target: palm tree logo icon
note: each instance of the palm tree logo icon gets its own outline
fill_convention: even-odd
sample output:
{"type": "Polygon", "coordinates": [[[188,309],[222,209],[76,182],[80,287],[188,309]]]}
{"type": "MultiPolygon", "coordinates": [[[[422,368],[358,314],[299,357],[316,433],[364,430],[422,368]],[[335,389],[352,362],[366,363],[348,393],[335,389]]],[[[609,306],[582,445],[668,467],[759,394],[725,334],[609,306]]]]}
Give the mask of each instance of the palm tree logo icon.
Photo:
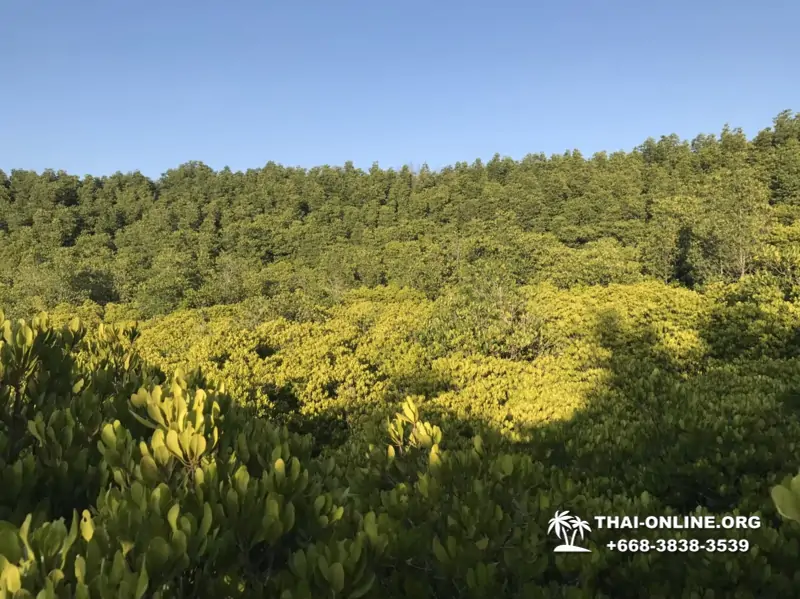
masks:
{"type": "Polygon", "coordinates": [[[564,543],[555,548],[554,552],[591,552],[591,550],[574,545],[575,538],[579,533],[582,540],[584,537],[584,531],[588,532],[592,531],[588,523],[577,516],[573,516],[569,515],[569,511],[560,512],[556,511],[555,516],[549,520],[548,534],[555,532],[556,536],[564,541],[564,543]],[[572,532],[571,538],[568,536],[570,531],[572,532]]]}

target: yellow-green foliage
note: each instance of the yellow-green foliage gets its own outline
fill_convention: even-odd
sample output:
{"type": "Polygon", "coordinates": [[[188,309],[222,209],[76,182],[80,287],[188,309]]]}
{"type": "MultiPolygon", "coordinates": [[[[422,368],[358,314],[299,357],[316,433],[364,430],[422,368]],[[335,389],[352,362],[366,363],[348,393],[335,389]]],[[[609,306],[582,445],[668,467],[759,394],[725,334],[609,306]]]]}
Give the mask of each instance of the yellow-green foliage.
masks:
{"type": "Polygon", "coordinates": [[[418,380],[424,361],[423,347],[410,339],[410,334],[425,320],[425,301],[415,295],[401,293],[396,297],[378,293],[354,294],[331,314],[327,321],[319,323],[298,323],[279,318],[265,322],[251,330],[245,330],[235,309],[227,308],[179,312],[150,322],[143,326],[139,344],[143,357],[168,370],[181,365],[202,368],[210,380],[224,382],[228,391],[237,401],[253,403],[263,408],[274,408],[275,398],[270,396],[270,390],[287,389],[296,398],[303,414],[311,415],[322,410],[348,409],[367,411],[386,402],[393,392],[387,381],[418,380]]]}
{"type": "Polygon", "coordinates": [[[561,287],[567,288],[577,285],[600,285],[612,283],[631,283],[642,279],[641,265],[638,261],[639,253],[635,248],[625,247],[614,239],[604,238],[577,250],[564,246],[555,246],[544,252],[541,265],[547,274],[544,278],[561,287]]]}
{"type": "MultiPolygon", "coordinates": [[[[794,596],[800,528],[776,518],[799,519],[796,482],[791,482],[800,427],[795,398],[800,394],[800,365],[789,333],[800,325],[794,304],[781,295],[773,280],[755,277],[700,293],[653,282],[561,289],[548,283],[516,288],[511,295],[479,289],[475,313],[462,320],[464,300],[455,293],[436,300],[393,287],[348,292],[316,320],[294,321],[268,310],[258,319],[249,304],[180,311],[132,326],[123,310],[83,307],[95,325],[91,330],[62,312],[27,323],[4,321],[0,353],[0,591],[10,597],[262,597],[474,597],[619,597],[794,596]],[[585,541],[593,555],[556,555],[546,529],[555,509],[582,515],[761,515],[761,530],[670,531],[671,538],[747,538],[749,553],[688,555],[615,553],[603,547],[621,531],[594,529],[585,541]],[[471,344],[468,331],[486,332],[471,344]]],[[[664,531],[638,530],[635,537],[654,539],[664,531]]]]}
{"type": "Polygon", "coordinates": [[[795,298],[789,297],[774,278],[768,275],[748,276],[736,285],[719,285],[709,289],[708,296],[714,300],[714,307],[708,316],[709,343],[714,357],[722,359],[771,357],[776,358],[797,355],[798,325],[800,318],[800,305],[795,298]]]}
{"type": "MultiPolygon", "coordinates": [[[[549,284],[521,288],[518,319],[529,324],[517,329],[519,346],[537,347],[537,354],[515,357],[494,355],[494,337],[486,337],[484,346],[471,346],[465,337],[438,343],[430,341],[451,313],[457,317],[462,308],[447,301],[432,302],[415,293],[392,288],[348,293],[323,322],[291,322],[279,317],[245,329],[238,306],[178,312],[144,323],[137,347],[146,360],[168,371],[177,367],[201,368],[210,380],[223,382],[234,400],[283,413],[295,408],[302,415],[338,414],[337,418],[352,422],[409,394],[428,398],[434,407],[493,424],[517,440],[531,425],[570,417],[609,377],[609,358],[620,350],[634,354],[644,350],[662,367],[688,372],[696,370],[705,358],[706,344],[698,330],[708,303],[702,294],[653,282],[560,290],[549,284]]],[[[445,335],[459,334],[457,328],[448,326],[445,335]]]]}
{"type": "Polygon", "coordinates": [[[620,343],[634,353],[631,343],[647,343],[654,357],[683,369],[698,367],[706,348],[697,330],[706,300],[695,292],[650,282],[627,286],[591,287],[566,292],[545,284],[522,289],[526,314],[537,324],[527,334],[543,348],[535,358],[513,359],[455,350],[439,358],[422,337],[436,315],[435,304],[416,294],[393,290],[350,292],[323,323],[297,323],[278,318],[245,330],[235,306],[179,312],[144,323],[137,345],[143,358],[166,370],[181,366],[202,368],[209,378],[223,382],[235,400],[274,408],[274,400],[263,384],[290,389],[305,414],[339,409],[351,412],[375,409],[408,393],[425,395],[452,409],[468,408],[470,414],[503,423],[510,409],[512,421],[526,424],[567,416],[603,378],[607,360],[620,343]],[[635,340],[624,331],[647,329],[647,338],[635,340]]]}

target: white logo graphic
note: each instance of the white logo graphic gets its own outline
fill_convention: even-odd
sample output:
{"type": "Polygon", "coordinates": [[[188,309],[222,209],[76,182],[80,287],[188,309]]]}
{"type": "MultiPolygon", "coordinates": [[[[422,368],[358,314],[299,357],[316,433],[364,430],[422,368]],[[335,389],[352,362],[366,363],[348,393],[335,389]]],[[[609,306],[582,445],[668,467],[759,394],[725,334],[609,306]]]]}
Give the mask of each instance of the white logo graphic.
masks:
{"type": "Polygon", "coordinates": [[[584,537],[584,531],[591,532],[591,529],[588,523],[577,516],[573,516],[569,515],[569,511],[560,512],[556,511],[555,516],[549,520],[548,534],[554,532],[557,537],[565,542],[554,549],[554,552],[592,552],[589,549],[573,545],[576,537],[579,533],[582,540],[584,537]]]}

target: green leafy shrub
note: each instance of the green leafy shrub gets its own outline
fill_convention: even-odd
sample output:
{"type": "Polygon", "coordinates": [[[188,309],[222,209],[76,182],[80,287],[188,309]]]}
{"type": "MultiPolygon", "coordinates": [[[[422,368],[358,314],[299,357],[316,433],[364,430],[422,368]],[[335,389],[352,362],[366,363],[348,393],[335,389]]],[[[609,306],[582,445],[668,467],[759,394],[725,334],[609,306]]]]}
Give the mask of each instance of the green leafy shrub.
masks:
{"type": "MultiPolygon", "coordinates": [[[[800,533],[793,523],[780,523],[765,486],[784,480],[786,465],[780,456],[793,450],[790,439],[800,437],[800,419],[780,407],[780,382],[729,369],[685,380],[667,370],[636,381],[610,380],[607,393],[566,421],[556,421],[531,429],[525,445],[515,445],[492,433],[451,439],[456,413],[422,397],[401,401],[392,417],[368,416],[344,443],[319,454],[310,435],[300,435],[230,396],[223,380],[208,379],[200,370],[176,369],[170,377],[141,361],[136,351],[139,331],[129,324],[103,325],[88,333],[77,320],[57,330],[43,314],[30,323],[4,321],[0,353],[1,451],[0,592],[10,597],[344,597],[615,597],[734,596],[787,596],[793,594],[800,533]],[[699,556],[619,553],[604,548],[620,531],[597,529],[586,540],[592,555],[555,555],[547,524],[557,508],[584,515],[759,514],[765,523],[759,530],[672,531],[674,538],[710,536],[749,540],[750,552],[699,556]],[[442,424],[421,418],[422,405],[442,424]],[[703,497],[714,490],[715,503],[703,497]]],[[[383,314],[361,298],[344,311],[372,328],[406,313],[383,314]]],[[[773,493],[780,514],[798,518],[792,484],[773,493]]],[[[284,352],[279,328],[270,337],[280,349],[265,360],[284,352]]],[[[662,531],[646,530],[636,536],[654,540],[662,531]]]]}

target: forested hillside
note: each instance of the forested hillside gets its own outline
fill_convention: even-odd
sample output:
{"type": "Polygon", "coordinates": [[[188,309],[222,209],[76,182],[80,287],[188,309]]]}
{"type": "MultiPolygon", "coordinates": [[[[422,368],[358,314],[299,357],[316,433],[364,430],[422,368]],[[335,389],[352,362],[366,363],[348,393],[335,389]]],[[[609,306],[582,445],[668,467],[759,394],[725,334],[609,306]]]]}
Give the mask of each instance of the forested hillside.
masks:
{"type": "Polygon", "coordinates": [[[518,162],[497,157],[488,162],[461,163],[440,172],[372,169],[367,173],[352,167],[303,169],[269,165],[245,172],[215,171],[199,163],[185,164],[154,182],[137,173],[100,178],[55,172],[0,174],[0,254],[3,266],[0,301],[14,315],[87,300],[135,306],[137,315],[147,318],[179,309],[234,303],[250,298],[270,298],[277,309],[294,314],[337,302],[346,289],[393,284],[417,289],[433,299],[472,276],[483,280],[489,272],[510,286],[549,280],[561,288],[582,284],[632,283],[647,277],[692,288],[717,281],[732,282],[761,268],[782,274],[791,264],[792,225],[800,191],[800,121],[788,111],[750,142],[741,131],[726,129],[719,135],[700,135],[689,144],[674,136],[648,141],[631,153],[598,154],[587,160],[576,151],[559,156],[530,155],[518,162]]]}
{"type": "MultiPolygon", "coordinates": [[[[243,173],[188,162],[153,181],[138,173],[93,177],[56,172],[0,171],[0,404],[0,597],[385,598],[635,598],[800,597],[800,478],[790,483],[800,464],[800,116],[787,111],[751,140],[735,128],[683,142],[675,135],[648,140],[631,152],[495,158],[442,169],[291,168],[272,163],[243,173]],[[747,539],[748,551],[626,554],[603,547],[626,532],[594,529],[585,536],[592,554],[555,554],[548,523],[557,509],[581,516],[761,515],[759,530],[666,531],[669,537],[747,539]]],[[[638,530],[630,538],[664,538],[665,531],[638,530]]]]}

